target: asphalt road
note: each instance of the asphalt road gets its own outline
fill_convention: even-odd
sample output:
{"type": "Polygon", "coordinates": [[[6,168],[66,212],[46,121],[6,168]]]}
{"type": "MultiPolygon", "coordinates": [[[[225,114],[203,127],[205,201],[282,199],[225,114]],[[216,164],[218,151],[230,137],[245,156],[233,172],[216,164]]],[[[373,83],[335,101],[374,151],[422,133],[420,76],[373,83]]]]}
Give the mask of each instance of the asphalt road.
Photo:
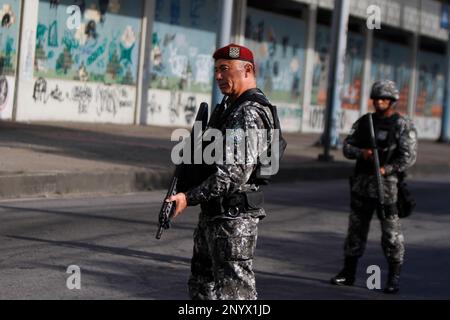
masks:
{"type": "MultiPolygon", "coordinates": [[[[192,236],[197,218],[197,209],[189,209],[159,241],[155,240],[157,214],[164,191],[117,196],[47,199],[0,202],[0,299],[187,299],[187,283],[192,245],[192,236]],[[81,274],[81,289],[68,290],[67,281],[71,276],[66,270],[73,265],[79,266],[81,274]]],[[[450,191],[450,178],[445,176],[411,181],[412,189],[418,200],[418,208],[413,217],[402,220],[406,241],[406,261],[401,281],[401,292],[395,296],[388,296],[377,290],[369,290],[366,285],[368,265],[378,265],[381,269],[381,285],[387,280],[386,264],[380,245],[381,234],[378,221],[373,220],[366,253],[360,264],[357,283],[354,287],[335,287],[328,284],[328,279],[341,269],[343,242],[347,226],[349,197],[346,181],[328,181],[273,185],[267,191],[267,218],[261,222],[255,265],[257,284],[260,299],[450,299],[450,211],[448,207],[450,191]]]]}

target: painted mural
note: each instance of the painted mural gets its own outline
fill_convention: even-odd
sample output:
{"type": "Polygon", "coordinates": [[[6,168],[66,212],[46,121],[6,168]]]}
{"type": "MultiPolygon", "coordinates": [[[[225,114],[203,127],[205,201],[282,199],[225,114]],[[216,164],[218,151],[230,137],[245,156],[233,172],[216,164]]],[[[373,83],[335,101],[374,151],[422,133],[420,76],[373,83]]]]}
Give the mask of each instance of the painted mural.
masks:
{"type": "Polygon", "coordinates": [[[345,68],[342,109],[355,110],[359,111],[360,107],[362,83],[362,77],[364,58],[365,39],[362,35],[351,32],[349,32],[348,35],[346,56],[345,57],[345,68]]]}
{"type": "MultiPolygon", "coordinates": [[[[374,39],[372,60],[371,73],[372,83],[378,80],[388,79],[395,81],[400,91],[400,99],[397,106],[398,111],[403,114],[407,114],[408,104],[409,85],[411,74],[412,74],[410,65],[411,55],[411,49],[405,46],[398,45],[393,43],[382,40],[374,39]]],[[[373,107],[369,101],[369,108],[373,107]]]]}
{"type": "Polygon", "coordinates": [[[302,115],[303,83],[306,37],[306,26],[304,21],[252,8],[248,8],[247,12],[245,34],[245,44],[254,52],[257,72],[258,85],[278,108],[279,114],[283,127],[287,131],[296,131],[300,130],[302,115]]]}
{"type": "Polygon", "coordinates": [[[34,66],[34,77],[51,78],[89,82],[99,82],[111,84],[135,85],[137,76],[141,21],[140,17],[143,9],[143,1],[103,0],[61,0],[59,1],[40,1],[39,8],[39,14],[36,38],[36,56],[34,66]],[[81,25],[71,30],[67,26],[67,21],[70,16],[67,12],[67,8],[72,5],[78,5],[81,12],[81,25]]]}
{"type": "Polygon", "coordinates": [[[0,0],[0,17],[1,21],[0,32],[0,74],[4,76],[15,76],[18,39],[19,26],[20,2],[19,0],[0,0]]]}
{"type": "MultiPolygon", "coordinates": [[[[327,98],[329,63],[329,53],[331,41],[330,27],[322,25],[317,25],[316,34],[312,93],[310,106],[305,106],[305,112],[303,126],[304,131],[321,133],[324,129],[327,98]]],[[[345,70],[343,87],[341,92],[342,102],[341,108],[338,112],[338,130],[341,132],[348,132],[351,128],[353,122],[357,120],[359,116],[361,88],[363,62],[364,58],[364,50],[365,42],[363,36],[352,32],[348,32],[347,41],[347,46],[345,58],[345,70]]]]}
{"type": "MultiPolygon", "coordinates": [[[[348,32],[347,47],[345,58],[345,66],[344,85],[342,95],[343,100],[342,109],[359,110],[360,95],[361,91],[362,72],[364,56],[364,48],[365,42],[363,36],[352,32],[348,32]]],[[[313,91],[311,104],[325,107],[326,105],[328,82],[329,54],[330,44],[331,46],[330,28],[322,25],[318,25],[316,36],[316,47],[313,78],[313,91]]]]}
{"type": "Polygon", "coordinates": [[[19,108],[18,120],[41,120],[122,123],[130,124],[134,122],[136,98],[136,84],[141,33],[141,17],[144,1],[105,0],[62,0],[60,1],[40,1],[38,5],[38,23],[36,29],[34,60],[31,64],[34,70],[33,77],[25,77],[20,89],[28,95],[19,98],[21,105],[33,106],[33,108],[19,108]],[[74,14],[67,7],[77,4],[80,14],[80,24],[72,29],[67,22],[74,14]]]}
{"type": "Polygon", "coordinates": [[[446,64],[444,55],[428,52],[420,51],[418,57],[418,84],[417,97],[415,109],[415,121],[420,133],[422,137],[431,138],[438,138],[440,134],[441,124],[441,120],[444,102],[445,78],[445,74],[446,64]]]}
{"type": "Polygon", "coordinates": [[[11,119],[13,103],[15,81],[15,77],[17,66],[17,59],[20,17],[20,9],[21,4],[20,0],[0,0],[0,19],[1,23],[0,28],[0,119],[11,119]]]}
{"type": "Polygon", "coordinates": [[[446,66],[445,57],[446,56],[428,52],[420,51],[418,58],[418,68],[419,72],[418,83],[418,94],[416,104],[415,114],[418,116],[435,117],[441,117],[444,101],[445,77],[445,68],[446,66]]]}
{"type": "Polygon", "coordinates": [[[210,101],[213,83],[213,74],[214,64],[212,56],[216,46],[216,36],[218,16],[218,5],[216,0],[156,0],[155,21],[153,27],[153,33],[151,59],[151,78],[147,114],[147,122],[152,124],[165,125],[190,125],[200,103],[210,101]]]}
{"type": "Polygon", "coordinates": [[[313,75],[313,82],[311,100],[311,105],[325,107],[326,105],[328,76],[329,62],[329,52],[331,41],[330,28],[326,26],[321,25],[317,25],[316,30],[315,49],[315,53],[313,75]]]}

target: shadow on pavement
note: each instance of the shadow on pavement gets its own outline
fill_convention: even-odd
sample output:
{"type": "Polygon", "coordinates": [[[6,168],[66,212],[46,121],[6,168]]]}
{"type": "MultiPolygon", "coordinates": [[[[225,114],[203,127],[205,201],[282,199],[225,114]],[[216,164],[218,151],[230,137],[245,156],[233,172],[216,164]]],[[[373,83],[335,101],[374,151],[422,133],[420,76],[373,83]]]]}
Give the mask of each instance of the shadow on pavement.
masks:
{"type": "Polygon", "coordinates": [[[67,156],[80,159],[99,160],[104,162],[150,168],[166,166],[170,158],[170,151],[174,144],[170,141],[170,137],[163,138],[132,136],[114,134],[110,133],[90,131],[85,129],[77,129],[46,125],[2,122],[0,126],[0,145],[12,148],[29,149],[27,150],[48,154],[67,156]]]}
{"type": "Polygon", "coordinates": [[[5,236],[12,239],[25,241],[42,243],[50,245],[75,249],[84,249],[88,251],[102,253],[107,253],[120,256],[136,258],[148,260],[153,260],[161,262],[169,262],[175,264],[187,265],[185,263],[190,263],[190,259],[185,258],[172,255],[152,253],[143,251],[136,250],[125,248],[113,247],[81,242],[75,241],[62,241],[43,239],[31,237],[20,236],[10,235],[5,236]]]}

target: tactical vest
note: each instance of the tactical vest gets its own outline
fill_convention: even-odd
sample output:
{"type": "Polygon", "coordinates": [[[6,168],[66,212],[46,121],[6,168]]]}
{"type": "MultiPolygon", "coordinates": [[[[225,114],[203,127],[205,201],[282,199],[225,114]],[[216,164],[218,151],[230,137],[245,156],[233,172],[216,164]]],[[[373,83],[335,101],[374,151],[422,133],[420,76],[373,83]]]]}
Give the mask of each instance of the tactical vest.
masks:
{"type": "MultiPolygon", "coordinates": [[[[278,115],[276,106],[272,105],[265,95],[264,95],[260,89],[251,89],[245,93],[245,100],[257,102],[260,105],[268,107],[270,110],[274,121],[274,125],[273,129],[278,130],[279,134],[278,139],[278,157],[277,161],[280,163],[286,149],[287,143],[282,134],[280,122],[278,115]]],[[[262,185],[266,185],[270,183],[272,176],[263,175],[262,172],[265,166],[258,161],[257,166],[249,180],[250,184],[262,185]]],[[[273,128],[266,118],[262,118],[265,123],[265,128],[268,130],[273,128]]],[[[271,145],[269,145],[268,157],[271,157],[272,150],[271,149],[271,145]]]]}
{"type": "MultiPolygon", "coordinates": [[[[379,155],[380,165],[382,167],[390,163],[396,152],[398,144],[396,136],[396,128],[397,122],[400,116],[397,112],[388,118],[381,118],[375,115],[373,118],[374,127],[376,142],[379,155]]],[[[359,124],[357,133],[358,147],[364,149],[371,149],[370,132],[368,114],[367,116],[362,117],[359,124]]],[[[355,170],[355,174],[373,174],[374,170],[373,161],[369,160],[358,159],[355,170]]]]}
{"type": "MultiPolygon", "coordinates": [[[[237,107],[246,101],[252,101],[268,107],[272,114],[274,121],[273,128],[279,130],[279,162],[286,148],[287,144],[281,133],[281,129],[276,107],[271,104],[262,92],[258,89],[251,89],[242,94],[238,99],[224,110],[224,101],[216,108],[211,117],[208,127],[213,128],[220,129],[237,107]]],[[[225,214],[230,216],[242,214],[243,212],[256,211],[262,206],[264,200],[262,191],[257,192],[241,193],[234,194],[226,198],[214,199],[208,202],[202,204],[202,210],[211,214],[225,214]]],[[[270,176],[265,176],[261,175],[262,164],[259,160],[247,184],[266,185],[270,182],[270,176]]],[[[198,167],[202,169],[195,171],[198,176],[194,179],[203,181],[217,170],[216,166],[204,164],[198,167]]],[[[272,129],[272,124],[264,117],[265,129],[272,129]]],[[[267,154],[270,156],[270,152],[267,154]]]]}

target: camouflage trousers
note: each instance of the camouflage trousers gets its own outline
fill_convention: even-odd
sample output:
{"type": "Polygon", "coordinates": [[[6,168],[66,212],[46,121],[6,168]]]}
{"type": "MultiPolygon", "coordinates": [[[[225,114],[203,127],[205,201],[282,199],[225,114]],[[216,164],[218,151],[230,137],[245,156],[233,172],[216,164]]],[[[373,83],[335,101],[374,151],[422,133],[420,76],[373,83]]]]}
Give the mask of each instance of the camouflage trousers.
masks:
{"type": "Polygon", "coordinates": [[[201,213],[198,225],[194,233],[194,242],[193,257],[191,263],[191,273],[188,284],[190,298],[194,300],[256,300],[257,296],[253,266],[253,260],[257,239],[257,226],[260,219],[256,218],[218,219],[212,220],[205,214],[201,213]]]}
{"type": "Polygon", "coordinates": [[[404,239],[398,214],[396,204],[391,204],[385,205],[385,217],[381,216],[378,207],[378,203],[377,199],[368,198],[352,195],[351,206],[352,211],[350,215],[349,222],[348,232],[344,247],[345,255],[353,257],[360,257],[363,255],[366,245],[371,220],[374,212],[376,211],[381,224],[382,235],[381,242],[384,254],[388,262],[394,264],[403,262],[405,250],[404,245],[404,239]]]}

